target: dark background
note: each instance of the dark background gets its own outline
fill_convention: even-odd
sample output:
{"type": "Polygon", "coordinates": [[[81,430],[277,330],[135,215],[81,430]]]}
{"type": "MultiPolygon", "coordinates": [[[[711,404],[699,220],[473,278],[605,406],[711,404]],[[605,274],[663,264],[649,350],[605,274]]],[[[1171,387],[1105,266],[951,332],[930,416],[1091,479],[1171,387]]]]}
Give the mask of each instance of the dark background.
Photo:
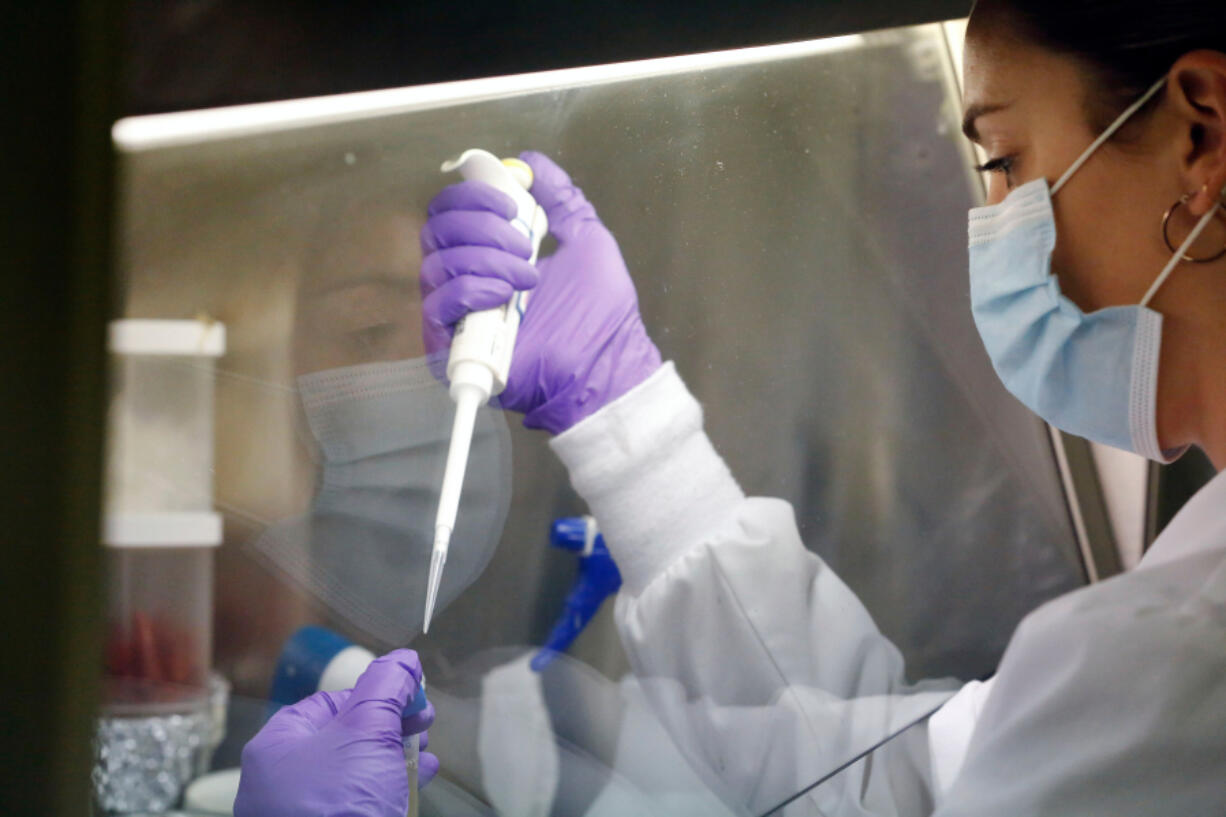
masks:
{"type": "Polygon", "coordinates": [[[514,0],[430,3],[383,0],[246,0],[135,0],[125,5],[124,113],[146,113],[392,87],[776,43],[966,16],[971,0],[742,0],[718,2],[646,2],[642,0],[514,0]]]}
{"type": "Polygon", "coordinates": [[[0,19],[0,99],[4,101],[0,236],[4,288],[0,297],[0,513],[6,541],[0,575],[0,612],[6,624],[0,672],[0,806],[6,815],[80,815],[87,812],[91,722],[99,663],[98,517],[105,362],[104,331],[111,304],[111,124],[118,116],[353,91],[782,42],[964,16],[970,0],[742,0],[738,2],[564,2],[557,0],[440,3],[298,0],[136,0],[129,2],[7,3],[0,19]]]}

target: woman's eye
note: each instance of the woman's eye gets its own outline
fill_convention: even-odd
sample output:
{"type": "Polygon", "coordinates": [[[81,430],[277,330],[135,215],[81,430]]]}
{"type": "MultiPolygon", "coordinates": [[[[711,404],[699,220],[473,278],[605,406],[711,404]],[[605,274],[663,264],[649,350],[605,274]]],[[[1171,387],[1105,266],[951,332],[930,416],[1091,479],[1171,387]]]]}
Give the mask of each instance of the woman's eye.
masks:
{"type": "Polygon", "coordinates": [[[385,322],[347,331],[346,334],[352,344],[360,349],[373,350],[384,344],[393,336],[397,329],[396,325],[390,322],[385,322]]]}
{"type": "Polygon", "coordinates": [[[1009,177],[1013,169],[1015,158],[1014,156],[1005,156],[990,160],[984,164],[978,165],[974,169],[980,172],[1002,173],[1009,177]]]}

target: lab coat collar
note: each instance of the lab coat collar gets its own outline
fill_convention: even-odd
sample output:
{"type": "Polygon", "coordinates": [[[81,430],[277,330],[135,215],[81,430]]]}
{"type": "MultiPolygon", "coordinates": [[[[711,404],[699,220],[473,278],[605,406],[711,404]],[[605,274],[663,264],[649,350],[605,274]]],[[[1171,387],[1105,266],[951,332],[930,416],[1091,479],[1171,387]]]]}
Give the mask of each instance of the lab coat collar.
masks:
{"type": "Polygon", "coordinates": [[[1139,568],[1147,568],[1217,549],[1226,549],[1226,471],[1221,471],[1194,495],[1176,515],[1158,537],[1140,562],[1139,568]]]}

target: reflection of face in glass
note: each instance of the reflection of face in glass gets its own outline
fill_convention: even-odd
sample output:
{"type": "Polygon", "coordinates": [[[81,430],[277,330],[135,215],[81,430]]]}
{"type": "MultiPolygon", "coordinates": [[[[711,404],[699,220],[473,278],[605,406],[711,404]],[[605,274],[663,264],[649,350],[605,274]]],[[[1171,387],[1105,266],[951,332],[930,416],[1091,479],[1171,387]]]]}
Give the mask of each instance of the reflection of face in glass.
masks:
{"type": "MultiPolygon", "coordinates": [[[[420,630],[436,508],[454,409],[445,389],[433,379],[422,355],[418,285],[417,223],[395,200],[369,199],[323,216],[304,253],[293,344],[295,369],[309,443],[320,466],[310,513],[271,527],[256,544],[260,551],[369,641],[387,645],[405,644],[420,630]]],[[[440,592],[439,608],[456,597],[481,574],[500,537],[510,497],[510,447],[504,420],[498,412],[484,408],[478,418],[457,528],[440,592]]]]}
{"type": "Polygon", "coordinates": [[[303,261],[303,276],[299,291],[293,348],[297,374],[301,374],[367,362],[411,358],[423,355],[420,326],[420,302],[417,278],[420,260],[417,238],[419,223],[407,213],[368,204],[353,207],[334,221],[325,216],[323,225],[308,245],[303,261]]]}

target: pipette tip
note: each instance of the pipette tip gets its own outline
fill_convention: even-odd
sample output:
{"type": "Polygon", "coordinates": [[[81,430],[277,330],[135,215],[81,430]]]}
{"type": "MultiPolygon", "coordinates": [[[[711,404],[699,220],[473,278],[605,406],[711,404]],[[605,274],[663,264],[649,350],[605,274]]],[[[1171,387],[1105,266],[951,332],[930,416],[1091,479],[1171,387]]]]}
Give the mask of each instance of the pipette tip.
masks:
{"type": "Polygon", "coordinates": [[[426,602],[423,623],[423,634],[428,633],[437,599],[437,595],[449,547],[451,529],[445,526],[439,526],[436,531],[429,574],[426,602]]]}

